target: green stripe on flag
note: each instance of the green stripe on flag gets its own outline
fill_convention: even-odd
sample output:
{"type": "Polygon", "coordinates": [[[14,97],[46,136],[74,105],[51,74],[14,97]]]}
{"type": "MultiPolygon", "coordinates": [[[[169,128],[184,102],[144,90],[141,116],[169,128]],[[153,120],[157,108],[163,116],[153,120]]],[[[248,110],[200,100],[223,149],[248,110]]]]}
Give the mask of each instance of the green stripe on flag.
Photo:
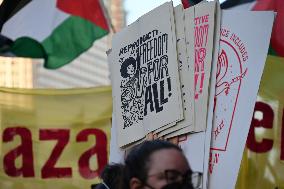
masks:
{"type": "Polygon", "coordinates": [[[35,40],[31,38],[27,37],[23,37],[16,39],[13,44],[12,44],[8,50],[17,56],[22,57],[41,58],[47,59],[45,58],[47,57],[43,47],[42,44],[35,40]]]}
{"type": "Polygon", "coordinates": [[[68,63],[74,59],[87,49],[91,47],[94,41],[106,35],[109,32],[105,30],[82,18],[74,16],[71,16],[55,29],[50,36],[43,41],[42,44],[47,54],[48,58],[44,65],[47,68],[51,69],[55,69],[60,67],[68,63]]]}

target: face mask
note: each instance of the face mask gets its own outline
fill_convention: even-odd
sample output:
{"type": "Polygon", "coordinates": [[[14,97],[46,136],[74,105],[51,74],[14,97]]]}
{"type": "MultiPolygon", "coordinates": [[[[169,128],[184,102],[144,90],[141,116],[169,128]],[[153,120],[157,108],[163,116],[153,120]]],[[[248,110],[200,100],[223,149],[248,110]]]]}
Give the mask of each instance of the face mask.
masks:
{"type": "Polygon", "coordinates": [[[163,187],[161,188],[164,189],[192,189],[194,188],[190,185],[176,182],[175,183],[171,183],[166,185],[163,187]]]}

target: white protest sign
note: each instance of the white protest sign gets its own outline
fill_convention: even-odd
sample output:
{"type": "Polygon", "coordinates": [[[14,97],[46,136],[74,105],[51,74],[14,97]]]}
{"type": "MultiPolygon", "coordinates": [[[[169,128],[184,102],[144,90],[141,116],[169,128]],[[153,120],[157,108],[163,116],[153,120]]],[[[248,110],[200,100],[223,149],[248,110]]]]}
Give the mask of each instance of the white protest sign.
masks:
{"type": "Polygon", "coordinates": [[[151,11],[123,30],[114,35],[112,45],[112,60],[116,62],[111,64],[113,92],[115,116],[118,138],[117,136],[119,146],[121,147],[144,138],[146,134],[155,130],[161,127],[183,119],[183,115],[177,58],[175,29],[172,3],[168,2],[151,11]]]}
{"type": "Polygon", "coordinates": [[[274,16],[273,12],[224,11],[223,11],[222,10],[221,29],[221,34],[219,54],[217,68],[216,89],[215,96],[214,119],[212,131],[211,146],[209,165],[210,173],[208,187],[210,189],[233,189],[235,185],[246,139],[249,129],[254,107],[260,81],[264,66],[269,44],[274,16]]]}

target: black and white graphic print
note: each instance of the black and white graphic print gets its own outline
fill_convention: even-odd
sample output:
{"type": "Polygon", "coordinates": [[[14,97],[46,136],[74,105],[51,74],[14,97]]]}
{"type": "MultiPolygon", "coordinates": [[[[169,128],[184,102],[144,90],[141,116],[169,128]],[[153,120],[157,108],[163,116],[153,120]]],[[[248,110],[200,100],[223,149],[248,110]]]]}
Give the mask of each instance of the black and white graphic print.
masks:
{"type": "Polygon", "coordinates": [[[172,94],[171,79],[168,68],[168,39],[168,34],[159,32],[158,30],[153,30],[140,37],[134,42],[120,49],[119,53],[119,57],[121,81],[120,87],[121,91],[121,103],[122,115],[124,122],[124,129],[142,120],[150,112],[160,113],[163,109],[163,105],[167,103],[172,94]]]}

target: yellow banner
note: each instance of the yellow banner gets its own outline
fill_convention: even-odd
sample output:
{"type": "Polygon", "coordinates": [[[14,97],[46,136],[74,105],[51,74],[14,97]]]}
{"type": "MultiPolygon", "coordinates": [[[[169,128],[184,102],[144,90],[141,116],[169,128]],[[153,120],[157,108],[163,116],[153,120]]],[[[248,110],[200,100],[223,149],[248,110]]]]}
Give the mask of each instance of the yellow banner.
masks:
{"type": "Polygon", "coordinates": [[[239,189],[284,189],[284,58],[269,56],[267,60],[265,70],[262,79],[257,101],[255,107],[254,115],[247,141],[247,146],[244,152],[240,171],[236,188],[239,189]]]}
{"type": "Polygon", "coordinates": [[[83,89],[51,90],[34,90],[8,89],[0,88],[0,128],[1,132],[0,151],[0,189],[90,189],[91,184],[99,182],[98,175],[108,161],[112,107],[111,87],[101,87],[103,88],[83,89]]]}

